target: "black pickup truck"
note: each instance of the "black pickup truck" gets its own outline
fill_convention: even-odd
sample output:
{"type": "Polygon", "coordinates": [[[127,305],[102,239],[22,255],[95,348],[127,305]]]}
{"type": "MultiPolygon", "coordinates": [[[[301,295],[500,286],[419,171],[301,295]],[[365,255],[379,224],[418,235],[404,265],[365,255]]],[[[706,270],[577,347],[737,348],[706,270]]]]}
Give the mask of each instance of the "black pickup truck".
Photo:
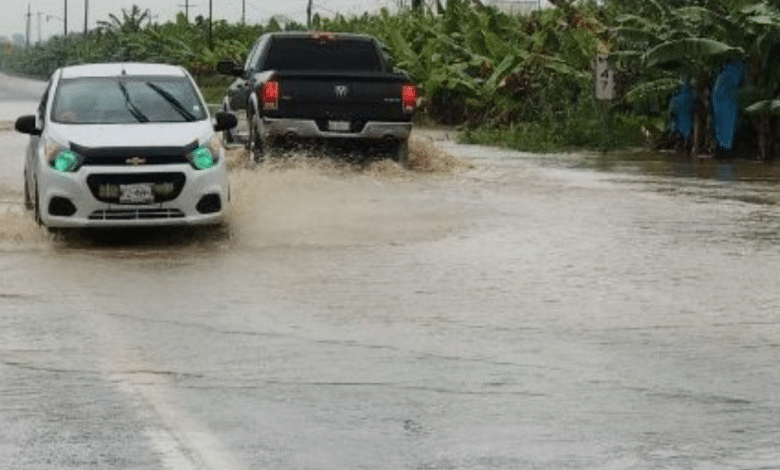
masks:
{"type": "Polygon", "coordinates": [[[404,71],[390,70],[389,59],[381,43],[370,35],[300,32],[265,33],[258,39],[243,66],[229,60],[220,62],[216,67],[220,73],[238,77],[230,87],[223,104],[223,110],[236,113],[245,112],[249,131],[247,145],[254,160],[259,161],[277,144],[310,140],[364,143],[377,148],[386,148],[393,159],[405,166],[408,154],[408,140],[417,103],[417,90],[404,71]]]}

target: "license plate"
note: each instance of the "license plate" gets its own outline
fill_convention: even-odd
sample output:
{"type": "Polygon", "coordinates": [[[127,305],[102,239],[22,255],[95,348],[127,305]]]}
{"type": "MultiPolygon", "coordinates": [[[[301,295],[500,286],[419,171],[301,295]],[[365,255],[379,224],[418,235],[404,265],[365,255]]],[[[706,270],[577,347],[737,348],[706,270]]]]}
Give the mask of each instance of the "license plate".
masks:
{"type": "Polygon", "coordinates": [[[328,121],[328,130],[338,132],[346,132],[350,131],[350,121],[328,121]]]}
{"type": "Polygon", "coordinates": [[[154,202],[154,197],[151,184],[131,184],[127,185],[120,185],[119,188],[120,189],[119,202],[125,204],[145,204],[154,202]]]}

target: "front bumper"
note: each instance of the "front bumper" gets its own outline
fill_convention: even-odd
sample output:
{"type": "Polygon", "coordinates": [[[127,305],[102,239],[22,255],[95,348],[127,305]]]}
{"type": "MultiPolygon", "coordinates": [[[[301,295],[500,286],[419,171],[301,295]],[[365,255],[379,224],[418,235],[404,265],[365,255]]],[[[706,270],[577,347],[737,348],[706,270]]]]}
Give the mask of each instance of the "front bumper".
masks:
{"type": "Polygon", "coordinates": [[[187,164],[158,165],[142,167],[85,166],[73,173],[65,173],[44,167],[38,176],[38,185],[41,219],[44,225],[57,228],[192,225],[203,225],[218,224],[224,221],[229,200],[228,178],[224,158],[216,166],[207,170],[196,170],[187,164]],[[183,175],[183,184],[175,197],[167,201],[148,204],[127,204],[102,200],[94,192],[95,178],[128,178],[140,180],[154,180],[161,175],[183,175]],[[61,203],[64,198],[72,203],[76,210],[70,215],[54,215],[50,213],[51,207],[61,203]],[[212,203],[206,214],[202,212],[207,205],[202,201],[207,194],[212,203]],[[220,208],[214,211],[213,200],[218,199],[220,208]],[[94,186],[91,190],[88,181],[94,186]]]}
{"type": "Polygon", "coordinates": [[[359,131],[351,132],[335,132],[322,130],[315,120],[285,119],[262,117],[255,117],[256,125],[260,131],[260,135],[264,137],[275,137],[329,139],[382,139],[405,140],[409,138],[412,128],[412,122],[383,122],[369,121],[365,123],[359,131]]]}

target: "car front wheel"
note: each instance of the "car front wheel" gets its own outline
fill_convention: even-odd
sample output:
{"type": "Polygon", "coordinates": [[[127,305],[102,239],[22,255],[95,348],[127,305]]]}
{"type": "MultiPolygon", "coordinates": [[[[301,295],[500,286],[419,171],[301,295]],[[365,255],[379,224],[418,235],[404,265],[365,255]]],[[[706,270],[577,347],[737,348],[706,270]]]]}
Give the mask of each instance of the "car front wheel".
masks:
{"type": "Polygon", "coordinates": [[[40,211],[40,203],[39,196],[37,188],[37,184],[36,184],[33,207],[34,213],[34,220],[38,226],[42,226],[43,224],[40,211]]]}
{"type": "Polygon", "coordinates": [[[26,171],[24,177],[24,204],[25,210],[29,211],[34,209],[34,205],[31,197],[28,185],[28,181],[26,171]]]}

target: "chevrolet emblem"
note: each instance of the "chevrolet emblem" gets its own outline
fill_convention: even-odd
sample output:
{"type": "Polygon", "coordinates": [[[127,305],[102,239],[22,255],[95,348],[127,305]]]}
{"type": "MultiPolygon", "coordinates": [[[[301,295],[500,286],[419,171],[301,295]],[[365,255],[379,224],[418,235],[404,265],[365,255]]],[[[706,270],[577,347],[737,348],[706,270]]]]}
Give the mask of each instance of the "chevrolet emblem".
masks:
{"type": "Polygon", "coordinates": [[[138,156],[130,158],[129,158],[124,161],[128,165],[137,166],[145,164],[147,161],[145,158],[138,156]]]}
{"type": "Polygon", "coordinates": [[[348,93],[348,87],[345,85],[337,85],[334,87],[334,91],[337,97],[346,97],[348,93]]]}

